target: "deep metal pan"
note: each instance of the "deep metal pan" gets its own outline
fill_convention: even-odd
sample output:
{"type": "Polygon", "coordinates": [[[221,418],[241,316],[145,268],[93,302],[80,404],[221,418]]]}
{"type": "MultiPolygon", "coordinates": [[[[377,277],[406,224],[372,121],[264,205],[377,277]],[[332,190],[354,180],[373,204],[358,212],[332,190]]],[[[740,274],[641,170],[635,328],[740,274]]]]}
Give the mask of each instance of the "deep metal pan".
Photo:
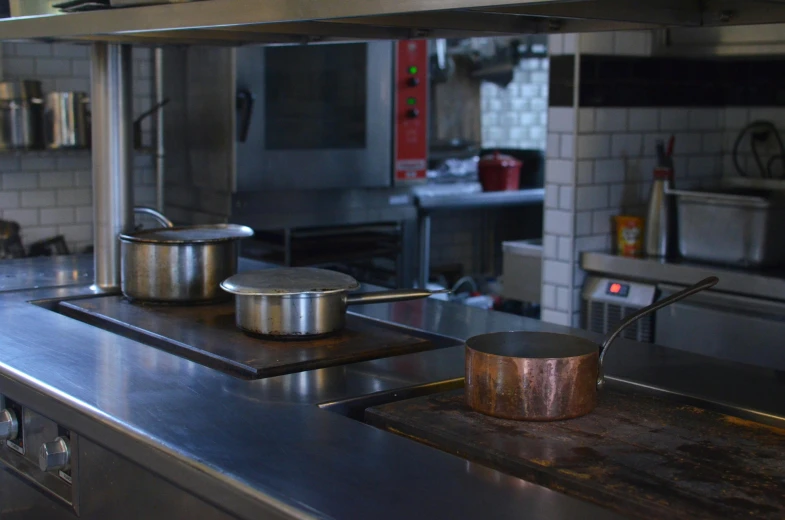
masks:
{"type": "Polygon", "coordinates": [[[203,303],[224,299],[228,296],[219,288],[222,281],[236,273],[238,253],[237,240],[254,235],[249,227],[232,224],[217,224],[154,229],[120,235],[121,249],[121,289],[124,295],[131,300],[166,303],[203,303]]]}
{"type": "Polygon", "coordinates": [[[357,290],[361,285],[352,277],[338,272],[314,268],[279,268],[237,274],[224,281],[221,286],[225,291],[236,295],[236,323],[239,328],[250,333],[284,339],[318,337],[336,332],[344,328],[347,305],[392,302],[424,298],[441,291],[432,291],[413,289],[394,290],[349,295],[349,291],[357,290]]]}
{"type": "Polygon", "coordinates": [[[604,385],[603,362],[609,346],[624,328],[646,315],[698,292],[710,288],[718,282],[717,277],[710,277],[694,285],[641,309],[623,320],[601,346],[587,339],[565,334],[519,331],[484,334],[467,339],[465,364],[466,386],[465,393],[468,406],[481,413],[506,419],[544,421],[567,419],[584,415],[596,408],[598,391],[604,385]]]}

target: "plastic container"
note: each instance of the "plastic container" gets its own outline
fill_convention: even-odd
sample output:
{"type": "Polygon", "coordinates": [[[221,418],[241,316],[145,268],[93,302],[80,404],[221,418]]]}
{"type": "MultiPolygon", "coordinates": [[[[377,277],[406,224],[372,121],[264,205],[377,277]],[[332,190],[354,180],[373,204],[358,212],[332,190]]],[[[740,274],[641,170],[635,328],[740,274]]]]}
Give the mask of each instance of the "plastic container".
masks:
{"type": "Polygon", "coordinates": [[[643,234],[644,222],[642,218],[634,216],[614,216],[616,231],[617,254],[621,256],[627,256],[629,257],[640,256],[642,252],[643,234]]]}
{"type": "Polygon", "coordinates": [[[479,174],[479,179],[484,191],[512,191],[520,189],[520,171],[522,166],[522,162],[510,156],[495,152],[491,155],[487,155],[482,157],[478,164],[479,174]]]}

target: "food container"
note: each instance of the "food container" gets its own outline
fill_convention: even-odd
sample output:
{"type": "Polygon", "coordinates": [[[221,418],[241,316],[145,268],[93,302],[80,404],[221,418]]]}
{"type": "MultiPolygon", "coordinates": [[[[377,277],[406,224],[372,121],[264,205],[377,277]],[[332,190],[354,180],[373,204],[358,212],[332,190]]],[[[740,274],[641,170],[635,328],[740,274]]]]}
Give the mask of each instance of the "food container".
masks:
{"type": "Polygon", "coordinates": [[[678,246],[680,255],[685,259],[726,264],[747,267],[760,267],[780,265],[785,261],[785,239],[780,228],[785,220],[785,193],[772,191],[738,188],[717,188],[696,190],[669,190],[676,200],[678,229],[678,246]]]}
{"type": "Polygon", "coordinates": [[[640,256],[642,249],[644,222],[642,218],[634,216],[622,216],[614,216],[616,235],[616,249],[618,255],[631,257],[640,256]]]}
{"type": "Polygon", "coordinates": [[[495,152],[494,154],[483,156],[479,162],[478,166],[479,174],[479,179],[484,191],[509,191],[518,190],[520,186],[520,171],[523,163],[511,156],[502,154],[495,152]]]}

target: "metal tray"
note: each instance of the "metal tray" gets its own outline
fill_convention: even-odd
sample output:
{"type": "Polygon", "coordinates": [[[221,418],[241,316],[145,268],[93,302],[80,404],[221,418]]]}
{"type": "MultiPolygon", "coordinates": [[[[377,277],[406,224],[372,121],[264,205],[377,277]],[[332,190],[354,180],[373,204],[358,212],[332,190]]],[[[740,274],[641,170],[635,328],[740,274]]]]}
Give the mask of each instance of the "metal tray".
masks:
{"type": "Polygon", "coordinates": [[[779,228],[785,220],[785,196],[779,192],[737,188],[717,188],[696,190],[668,190],[669,195],[675,196],[678,219],[678,243],[680,255],[685,259],[749,267],[773,266],[785,263],[785,242],[779,228]]]}

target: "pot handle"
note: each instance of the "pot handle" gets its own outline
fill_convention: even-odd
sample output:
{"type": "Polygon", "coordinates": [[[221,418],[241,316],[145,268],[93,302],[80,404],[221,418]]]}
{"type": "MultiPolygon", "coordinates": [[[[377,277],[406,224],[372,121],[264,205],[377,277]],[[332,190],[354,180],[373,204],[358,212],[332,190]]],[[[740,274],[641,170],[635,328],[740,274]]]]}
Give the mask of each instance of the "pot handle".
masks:
{"type": "Polygon", "coordinates": [[[346,297],[346,305],[381,303],[387,303],[411,300],[425,298],[435,294],[449,293],[450,289],[437,290],[433,291],[418,289],[399,289],[393,290],[353,294],[346,297]]]}
{"type": "Polygon", "coordinates": [[[133,212],[139,214],[143,214],[148,215],[157,220],[159,224],[163,227],[170,228],[175,226],[165,215],[152,208],[139,206],[133,208],[133,212]]]}
{"type": "Polygon", "coordinates": [[[660,309],[703,290],[707,289],[717,284],[719,279],[713,276],[704,279],[699,282],[656,302],[640,309],[636,312],[626,317],[611,333],[601,346],[601,351],[599,357],[599,363],[597,383],[597,388],[600,389],[605,385],[604,368],[604,358],[610,345],[626,327],[643,317],[660,309]]]}

